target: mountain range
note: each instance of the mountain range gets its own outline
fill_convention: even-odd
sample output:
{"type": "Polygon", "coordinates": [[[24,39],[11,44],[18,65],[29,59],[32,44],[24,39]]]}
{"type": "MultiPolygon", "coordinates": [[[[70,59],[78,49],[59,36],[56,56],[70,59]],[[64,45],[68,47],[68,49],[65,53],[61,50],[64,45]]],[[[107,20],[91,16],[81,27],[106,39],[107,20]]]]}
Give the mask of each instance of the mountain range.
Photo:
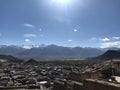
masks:
{"type": "Polygon", "coordinates": [[[84,48],[80,47],[66,47],[54,45],[45,45],[33,46],[27,47],[29,46],[20,46],[10,45],[12,46],[1,45],[0,48],[0,54],[3,55],[10,55],[23,59],[27,60],[31,58],[33,58],[37,60],[54,60],[58,59],[56,60],[61,59],[84,59],[88,57],[95,57],[100,55],[106,52],[106,50],[97,48],[92,48],[88,47],[84,48]]]}

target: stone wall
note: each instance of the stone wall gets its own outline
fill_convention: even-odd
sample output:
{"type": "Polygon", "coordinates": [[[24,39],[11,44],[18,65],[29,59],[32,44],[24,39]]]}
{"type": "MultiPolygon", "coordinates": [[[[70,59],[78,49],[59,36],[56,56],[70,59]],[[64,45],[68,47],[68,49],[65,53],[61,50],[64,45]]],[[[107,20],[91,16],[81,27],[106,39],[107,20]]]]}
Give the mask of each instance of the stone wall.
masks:
{"type": "Polygon", "coordinates": [[[60,81],[55,81],[54,84],[53,90],[65,90],[66,86],[64,82],[60,81]]]}
{"type": "Polygon", "coordinates": [[[88,73],[90,72],[82,74],[80,73],[70,73],[69,78],[72,80],[80,82],[84,81],[86,79],[96,79],[101,78],[103,74],[100,72],[94,72],[90,73],[92,72],[88,73]]]}
{"type": "Polygon", "coordinates": [[[65,82],[55,81],[54,85],[54,89],[52,90],[120,90],[120,84],[111,83],[106,81],[100,80],[90,79],[86,79],[88,80],[84,80],[83,84],[78,82],[71,82],[71,84],[67,82],[65,82]]]}
{"type": "Polygon", "coordinates": [[[82,90],[120,90],[120,84],[110,83],[110,82],[99,80],[95,80],[89,79],[84,81],[84,86],[83,84],[84,89],[82,90]]]}
{"type": "Polygon", "coordinates": [[[74,90],[83,90],[83,84],[81,83],[74,83],[74,90]]]}

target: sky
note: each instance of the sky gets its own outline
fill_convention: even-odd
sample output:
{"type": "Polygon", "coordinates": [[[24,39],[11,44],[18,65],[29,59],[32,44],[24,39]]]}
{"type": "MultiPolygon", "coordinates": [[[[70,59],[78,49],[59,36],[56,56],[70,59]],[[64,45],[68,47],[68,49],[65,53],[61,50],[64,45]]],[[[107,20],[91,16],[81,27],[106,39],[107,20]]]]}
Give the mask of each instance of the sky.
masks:
{"type": "Polygon", "coordinates": [[[66,46],[73,47],[77,46],[84,47],[98,47],[102,48],[115,47],[120,47],[120,0],[0,0],[0,45],[37,45],[46,44],[44,45],[54,44],[62,46],[66,46]]]}

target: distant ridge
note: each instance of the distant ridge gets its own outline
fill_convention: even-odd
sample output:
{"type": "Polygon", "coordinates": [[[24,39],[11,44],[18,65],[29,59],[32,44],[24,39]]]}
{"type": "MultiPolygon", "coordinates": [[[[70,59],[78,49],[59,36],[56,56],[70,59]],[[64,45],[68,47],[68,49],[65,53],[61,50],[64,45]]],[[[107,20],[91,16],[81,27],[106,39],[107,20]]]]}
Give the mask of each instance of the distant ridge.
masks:
{"type": "Polygon", "coordinates": [[[4,60],[3,61],[5,60],[9,62],[19,62],[23,61],[23,60],[10,55],[0,55],[0,60],[4,60]]]}
{"type": "Polygon", "coordinates": [[[13,45],[9,46],[2,45],[1,47],[0,45],[0,54],[7,55],[11,55],[16,57],[21,58],[26,60],[32,58],[38,60],[55,60],[60,59],[58,60],[63,59],[61,60],[66,59],[85,59],[87,57],[92,57],[100,55],[104,53],[105,52],[101,50],[96,48],[84,47],[86,48],[80,47],[68,47],[53,45],[46,45],[34,46],[28,49],[26,49],[22,47],[13,45]]]}
{"type": "Polygon", "coordinates": [[[101,55],[94,58],[91,59],[93,59],[106,60],[119,59],[120,59],[120,50],[108,50],[108,51],[101,55]]]}
{"type": "Polygon", "coordinates": [[[33,59],[30,59],[23,64],[28,65],[34,65],[39,64],[39,62],[33,59]]]}

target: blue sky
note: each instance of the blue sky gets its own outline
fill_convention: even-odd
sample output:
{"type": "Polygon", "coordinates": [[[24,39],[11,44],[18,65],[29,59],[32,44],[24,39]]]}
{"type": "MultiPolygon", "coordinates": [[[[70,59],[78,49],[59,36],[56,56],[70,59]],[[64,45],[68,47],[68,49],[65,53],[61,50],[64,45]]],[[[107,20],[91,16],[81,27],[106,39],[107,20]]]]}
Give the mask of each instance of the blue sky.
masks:
{"type": "Polygon", "coordinates": [[[120,47],[120,0],[0,0],[0,44],[3,45],[34,45],[47,44],[45,45],[54,44],[64,46],[68,46],[72,47],[76,46],[87,47],[99,47],[103,48],[110,47],[120,47]]]}

